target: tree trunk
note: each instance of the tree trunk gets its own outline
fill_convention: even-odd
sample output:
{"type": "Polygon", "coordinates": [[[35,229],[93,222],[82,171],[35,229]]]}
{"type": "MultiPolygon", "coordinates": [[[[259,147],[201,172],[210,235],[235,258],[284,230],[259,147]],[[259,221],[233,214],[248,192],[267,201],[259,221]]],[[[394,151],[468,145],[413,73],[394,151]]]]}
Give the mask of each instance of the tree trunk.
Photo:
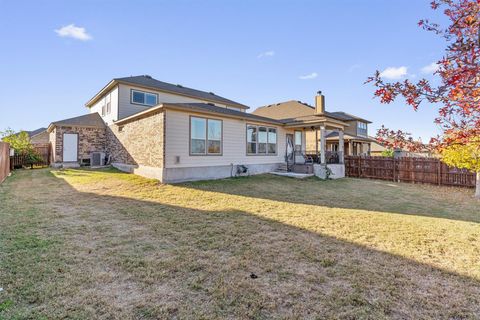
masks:
{"type": "Polygon", "coordinates": [[[476,188],[475,197],[479,199],[480,199],[480,171],[477,171],[476,174],[476,188]]]}

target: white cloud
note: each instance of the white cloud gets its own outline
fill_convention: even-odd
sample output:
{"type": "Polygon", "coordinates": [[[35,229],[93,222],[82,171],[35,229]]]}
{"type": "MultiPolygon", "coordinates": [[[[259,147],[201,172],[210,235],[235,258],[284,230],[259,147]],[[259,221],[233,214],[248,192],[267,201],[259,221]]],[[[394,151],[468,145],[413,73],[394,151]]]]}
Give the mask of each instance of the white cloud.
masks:
{"type": "Polygon", "coordinates": [[[305,75],[299,76],[299,79],[303,80],[307,80],[314,79],[318,77],[318,74],[316,72],[312,72],[312,73],[305,75]]]}
{"type": "Polygon", "coordinates": [[[421,68],[421,72],[424,74],[432,74],[437,71],[439,70],[439,65],[437,63],[433,62],[432,63],[421,68]]]}
{"type": "Polygon", "coordinates": [[[274,56],[275,55],[275,51],[271,50],[272,51],[268,51],[260,53],[257,57],[257,58],[270,57],[274,56]]]}
{"type": "Polygon", "coordinates": [[[402,67],[389,67],[380,73],[380,76],[389,79],[399,79],[407,75],[407,70],[408,68],[404,66],[400,66],[402,67]]]}
{"type": "Polygon", "coordinates": [[[59,29],[53,30],[61,37],[68,37],[83,41],[87,41],[92,39],[91,35],[87,33],[85,28],[81,27],[77,27],[73,24],[69,24],[71,25],[64,26],[59,29]]]}

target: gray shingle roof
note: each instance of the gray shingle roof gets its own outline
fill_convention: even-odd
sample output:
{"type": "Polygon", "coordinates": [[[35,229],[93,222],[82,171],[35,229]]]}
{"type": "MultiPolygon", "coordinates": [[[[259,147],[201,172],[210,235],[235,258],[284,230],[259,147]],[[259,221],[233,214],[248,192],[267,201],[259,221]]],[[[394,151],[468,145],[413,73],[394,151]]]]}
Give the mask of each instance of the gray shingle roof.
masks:
{"type": "Polygon", "coordinates": [[[99,114],[97,113],[91,113],[89,114],[88,114],[72,118],[62,120],[54,122],[53,121],[51,125],[58,126],[79,126],[94,127],[103,128],[106,126],[103,120],[99,114]]]}
{"type": "Polygon", "coordinates": [[[47,129],[43,127],[32,131],[26,131],[30,138],[39,134],[47,130],[47,129]]]}
{"type": "Polygon", "coordinates": [[[241,117],[255,121],[283,124],[284,122],[270,118],[255,115],[250,113],[229,109],[222,107],[215,106],[210,104],[202,103],[165,103],[166,106],[170,105],[178,107],[182,109],[202,112],[203,111],[216,113],[226,115],[241,117]]]}
{"type": "Polygon", "coordinates": [[[351,121],[358,120],[363,121],[369,123],[371,123],[371,121],[355,116],[344,112],[326,112],[340,119],[347,121],[351,121]]]}
{"type": "Polygon", "coordinates": [[[147,75],[142,75],[140,76],[134,76],[112,79],[115,81],[156,89],[184,95],[200,99],[204,99],[210,101],[225,104],[232,106],[236,106],[242,108],[248,109],[249,107],[234,101],[225,98],[217,95],[211,92],[207,92],[186,87],[169,83],[163,82],[155,79],[147,75]]]}
{"type": "MultiPolygon", "coordinates": [[[[291,100],[284,102],[278,103],[257,108],[253,113],[264,116],[271,117],[277,119],[298,119],[303,118],[309,115],[314,116],[315,114],[315,107],[301,101],[291,100]]],[[[343,121],[348,121],[359,120],[371,123],[370,121],[348,114],[344,112],[333,112],[325,111],[324,115],[328,117],[343,121]]]]}

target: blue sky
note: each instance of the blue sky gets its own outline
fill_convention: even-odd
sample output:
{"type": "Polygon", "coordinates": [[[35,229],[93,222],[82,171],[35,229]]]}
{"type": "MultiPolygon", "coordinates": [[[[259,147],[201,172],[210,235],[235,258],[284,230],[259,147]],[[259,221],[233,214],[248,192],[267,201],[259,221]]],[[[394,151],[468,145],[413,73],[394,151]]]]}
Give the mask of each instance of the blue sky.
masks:
{"type": "Polygon", "coordinates": [[[423,77],[422,68],[441,58],[445,44],[437,37],[417,27],[418,20],[427,17],[442,19],[429,6],[429,0],[406,1],[402,0],[258,1],[251,0],[225,1],[23,1],[0,1],[0,75],[1,98],[0,103],[0,130],[9,127],[28,130],[47,125],[53,121],[86,113],[84,103],[113,78],[132,75],[148,74],[160,80],[209,91],[248,105],[253,109],[258,106],[294,99],[313,103],[316,91],[322,90],[326,96],[327,110],[348,112],[371,120],[370,135],[383,124],[392,128],[400,128],[427,139],[438,132],[433,120],[436,114],[435,108],[425,105],[416,113],[402,102],[384,106],[372,99],[374,88],[362,82],[377,69],[395,68],[392,75],[406,73],[410,77],[423,77]],[[71,25],[85,30],[76,30],[82,40],[59,35],[61,28],[71,25]]]}

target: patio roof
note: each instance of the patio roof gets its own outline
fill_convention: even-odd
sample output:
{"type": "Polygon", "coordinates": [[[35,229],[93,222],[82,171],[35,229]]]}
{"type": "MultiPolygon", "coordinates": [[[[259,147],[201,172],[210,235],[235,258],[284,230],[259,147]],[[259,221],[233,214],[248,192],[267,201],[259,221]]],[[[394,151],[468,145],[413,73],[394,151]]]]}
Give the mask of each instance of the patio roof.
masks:
{"type": "MultiPolygon", "coordinates": [[[[368,142],[374,142],[377,141],[368,137],[355,136],[347,134],[344,134],[344,140],[354,140],[368,142]]],[[[337,140],[339,139],[339,135],[338,132],[332,132],[328,134],[327,133],[326,139],[331,141],[333,140],[337,140]]]]}

